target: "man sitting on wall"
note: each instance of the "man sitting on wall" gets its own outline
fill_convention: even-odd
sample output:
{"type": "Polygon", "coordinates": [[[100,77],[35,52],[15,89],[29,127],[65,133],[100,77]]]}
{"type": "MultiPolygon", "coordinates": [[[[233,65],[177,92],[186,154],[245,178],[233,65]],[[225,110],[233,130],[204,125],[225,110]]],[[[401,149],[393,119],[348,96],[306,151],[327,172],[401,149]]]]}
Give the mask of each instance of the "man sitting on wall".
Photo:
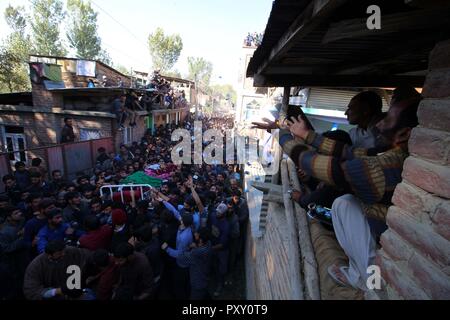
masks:
{"type": "Polygon", "coordinates": [[[332,211],[333,226],[338,240],[350,261],[349,266],[330,266],[329,273],[339,284],[366,290],[367,269],[372,263],[375,256],[376,241],[373,233],[377,224],[385,223],[387,211],[396,185],[401,182],[401,175],[404,161],[408,155],[407,143],[410,135],[411,129],[418,124],[417,111],[421,96],[412,88],[398,88],[394,92],[387,116],[376,125],[377,137],[376,148],[370,149],[363,149],[355,148],[327,138],[309,130],[302,119],[293,119],[288,124],[289,130],[282,129],[280,133],[280,143],[284,151],[305,173],[330,185],[352,190],[353,194],[347,194],[338,198],[333,202],[332,211]]]}
{"type": "Polygon", "coordinates": [[[378,94],[372,91],[363,91],[352,98],[345,113],[350,125],[357,125],[349,131],[349,133],[352,143],[355,148],[373,148],[375,143],[374,126],[383,118],[382,107],[382,99],[378,94]]]}
{"type": "Polygon", "coordinates": [[[385,222],[387,212],[396,185],[401,182],[401,174],[404,161],[408,155],[407,143],[410,135],[411,129],[418,124],[417,113],[420,95],[414,90],[400,88],[394,95],[392,103],[386,118],[380,121],[376,126],[378,132],[377,141],[377,151],[388,150],[380,154],[373,150],[354,149],[338,143],[334,143],[323,137],[307,130],[303,121],[294,120],[289,125],[291,133],[295,136],[304,140],[306,144],[315,147],[317,151],[305,150],[292,140],[284,139],[283,148],[302,169],[323,181],[333,185],[341,185],[350,187],[354,194],[348,194],[340,197],[333,202],[332,211],[333,226],[339,243],[349,258],[349,266],[330,266],[329,273],[333,279],[342,285],[349,285],[363,290],[367,290],[366,282],[368,277],[367,268],[372,264],[375,257],[376,241],[373,233],[376,220],[385,222]],[[331,168],[331,170],[325,170],[320,168],[331,168]],[[376,219],[372,224],[370,219],[376,219]]]}

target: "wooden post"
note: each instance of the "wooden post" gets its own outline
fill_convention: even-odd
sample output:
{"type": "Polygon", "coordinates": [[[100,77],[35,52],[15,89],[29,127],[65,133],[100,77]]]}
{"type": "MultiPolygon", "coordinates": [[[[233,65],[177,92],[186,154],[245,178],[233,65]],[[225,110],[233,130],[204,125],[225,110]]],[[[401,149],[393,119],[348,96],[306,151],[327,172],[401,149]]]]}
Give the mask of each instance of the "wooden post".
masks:
{"type": "Polygon", "coordinates": [[[286,160],[281,160],[281,177],[283,189],[283,197],[287,224],[289,244],[287,255],[291,256],[289,260],[292,279],[291,284],[291,297],[295,300],[304,300],[303,289],[303,282],[300,265],[299,244],[297,236],[293,203],[288,192],[290,189],[287,162],[286,160]]]}
{"type": "MultiPolygon", "coordinates": [[[[306,292],[310,300],[320,300],[321,298],[320,293],[319,278],[317,270],[317,263],[311,240],[308,221],[304,210],[298,203],[294,203],[297,222],[299,241],[303,266],[303,270],[305,281],[306,292]]],[[[291,185],[297,190],[301,190],[296,168],[294,162],[288,158],[287,162],[291,185]]]]}
{"type": "Polygon", "coordinates": [[[285,86],[284,89],[282,101],[282,106],[280,111],[280,115],[279,119],[282,120],[287,116],[288,107],[289,103],[290,91],[291,88],[289,86],[285,86]]]}

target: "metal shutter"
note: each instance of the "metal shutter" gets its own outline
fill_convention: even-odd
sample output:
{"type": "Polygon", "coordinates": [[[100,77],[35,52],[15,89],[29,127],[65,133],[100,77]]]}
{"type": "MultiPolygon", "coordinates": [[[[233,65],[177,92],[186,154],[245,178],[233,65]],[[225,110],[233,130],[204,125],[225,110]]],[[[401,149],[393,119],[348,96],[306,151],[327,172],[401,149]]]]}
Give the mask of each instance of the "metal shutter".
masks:
{"type": "MultiPolygon", "coordinates": [[[[310,88],[307,103],[307,108],[312,108],[334,110],[345,111],[350,100],[358,93],[357,91],[341,90],[326,89],[318,88],[310,88]]],[[[383,105],[383,111],[386,111],[388,109],[388,105],[384,97],[382,97],[383,105]]]]}

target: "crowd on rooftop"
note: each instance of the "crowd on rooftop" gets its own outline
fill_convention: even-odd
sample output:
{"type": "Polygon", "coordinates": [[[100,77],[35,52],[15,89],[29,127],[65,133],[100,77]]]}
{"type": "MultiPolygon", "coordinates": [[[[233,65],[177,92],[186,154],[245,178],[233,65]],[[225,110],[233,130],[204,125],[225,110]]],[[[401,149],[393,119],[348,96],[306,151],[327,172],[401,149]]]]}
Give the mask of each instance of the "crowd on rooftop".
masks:
{"type": "Polygon", "coordinates": [[[245,38],[244,41],[244,46],[249,47],[257,47],[262,44],[261,43],[263,38],[263,35],[264,34],[255,32],[251,33],[249,32],[245,38]]]}

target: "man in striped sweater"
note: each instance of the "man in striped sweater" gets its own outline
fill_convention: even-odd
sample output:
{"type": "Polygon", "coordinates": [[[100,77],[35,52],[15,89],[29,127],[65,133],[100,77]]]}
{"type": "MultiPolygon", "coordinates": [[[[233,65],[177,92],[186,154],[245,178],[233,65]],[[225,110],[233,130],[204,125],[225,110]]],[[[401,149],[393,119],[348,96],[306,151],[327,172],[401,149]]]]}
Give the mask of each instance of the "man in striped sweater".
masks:
{"type": "Polygon", "coordinates": [[[292,119],[287,122],[287,128],[280,130],[280,144],[285,152],[305,173],[330,185],[346,189],[350,193],[334,200],[332,208],[332,219],[337,239],[349,258],[349,266],[330,266],[329,272],[333,279],[342,285],[349,285],[367,291],[366,281],[368,276],[367,269],[372,263],[375,256],[376,243],[368,221],[378,221],[385,223],[386,215],[395,187],[401,180],[401,174],[404,161],[408,155],[407,143],[410,135],[411,129],[418,124],[417,113],[420,96],[413,88],[398,88],[394,92],[389,110],[386,117],[377,124],[375,128],[377,132],[376,147],[372,149],[365,149],[355,148],[325,137],[310,130],[302,119],[292,119]]]}

